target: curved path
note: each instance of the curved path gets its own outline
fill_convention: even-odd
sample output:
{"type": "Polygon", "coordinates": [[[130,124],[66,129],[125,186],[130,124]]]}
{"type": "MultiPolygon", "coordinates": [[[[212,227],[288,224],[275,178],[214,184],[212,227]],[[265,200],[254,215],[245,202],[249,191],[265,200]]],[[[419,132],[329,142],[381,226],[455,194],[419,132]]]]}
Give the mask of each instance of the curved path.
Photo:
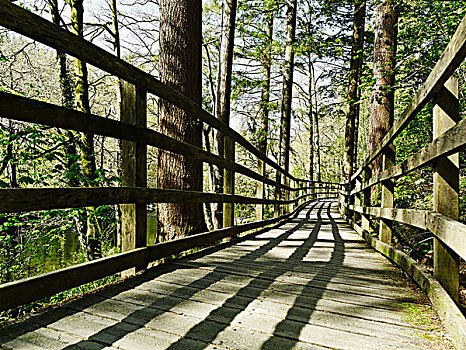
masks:
{"type": "Polygon", "coordinates": [[[423,296],[387,260],[370,248],[339,216],[335,202],[321,201],[311,203],[293,219],[272,228],[166,264],[148,271],[141,275],[41,314],[0,333],[0,349],[248,349],[429,349],[449,349],[450,345],[443,335],[435,315],[423,296]]]}

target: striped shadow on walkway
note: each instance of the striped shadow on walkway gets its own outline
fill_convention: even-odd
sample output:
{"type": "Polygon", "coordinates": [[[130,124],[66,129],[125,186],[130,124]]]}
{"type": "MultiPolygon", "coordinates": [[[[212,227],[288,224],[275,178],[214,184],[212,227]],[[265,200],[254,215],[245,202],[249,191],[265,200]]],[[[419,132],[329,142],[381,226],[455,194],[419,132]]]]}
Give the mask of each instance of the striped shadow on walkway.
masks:
{"type": "Polygon", "coordinates": [[[451,345],[442,335],[436,316],[424,297],[384,258],[369,247],[339,216],[335,201],[311,202],[293,219],[274,227],[160,266],[128,280],[57,308],[35,316],[0,334],[0,349],[263,349],[450,349],[451,345]]]}

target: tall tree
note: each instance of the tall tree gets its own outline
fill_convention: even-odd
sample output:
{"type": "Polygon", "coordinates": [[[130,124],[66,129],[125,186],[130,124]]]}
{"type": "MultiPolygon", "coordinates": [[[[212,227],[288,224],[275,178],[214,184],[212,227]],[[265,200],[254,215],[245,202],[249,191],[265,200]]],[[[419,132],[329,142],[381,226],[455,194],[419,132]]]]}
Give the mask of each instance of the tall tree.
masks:
{"type": "Polygon", "coordinates": [[[286,29],[286,40],[285,59],[283,71],[283,82],[280,127],[280,157],[279,161],[281,166],[288,172],[289,171],[290,149],[291,112],[292,102],[293,77],[294,67],[294,48],[296,28],[297,0],[287,0],[286,29]]]}
{"type": "MultiPolygon", "coordinates": [[[[310,73],[310,80],[309,84],[313,83],[312,84],[312,88],[313,92],[312,94],[310,90],[310,104],[312,104],[312,97],[314,97],[314,120],[315,130],[314,134],[315,138],[314,142],[315,148],[315,152],[317,157],[317,161],[316,163],[317,167],[315,167],[314,172],[316,172],[316,181],[320,182],[322,177],[321,160],[320,134],[319,121],[319,112],[317,84],[317,78],[315,72],[314,64],[310,59],[309,75],[310,73]]],[[[314,147],[311,148],[314,149],[314,147]]]]}
{"type": "MultiPolygon", "coordinates": [[[[296,28],[297,0],[287,0],[286,23],[286,39],[285,58],[283,70],[283,81],[280,126],[279,149],[279,164],[287,173],[289,170],[290,157],[291,119],[292,97],[294,64],[294,48],[296,28]]],[[[275,199],[280,199],[282,195],[280,188],[276,187],[275,199]]],[[[277,172],[276,176],[277,182],[281,182],[281,175],[277,172]]],[[[278,215],[279,210],[276,204],[274,209],[275,215],[278,215]]]]}
{"type": "Polygon", "coordinates": [[[346,120],[345,139],[345,157],[344,174],[346,179],[349,179],[353,173],[356,161],[357,150],[356,145],[358,137],[358,129],[357,129],[359,117],[359,96],[358,89],[360,78],[360,74],[362,63],[364,40],[364,30],[366,5],[365,0],[354,0],[354,7],[353,34],[352,42],[350,66],[348,94],[348,111],[346,120]]]}
{"type": "Polygon", "coordinates": [[[313,94],[317,93],[313,88],[313,64],[311,54],[310,52],[308,55],[308,63],[309,73],[308,90],[309,106],[308,110],[309,134],[309,179],[311,182],[311,187],[313,186],[314,176],[314,151],[315,153],[314,146],[314,114],[317,113],[313,111],[313,98],[312,100],[313,94]]]}
{"type": "MultiPolygon", "coordinates": [[[[217,81],[217,88],[215,113],[218,119],[229,125],[230,119],[230,109],[231,87],[234,41],[237,3],[237,0],[224,0],[222,6],[222,22],[219,59],[217,81]]],[[[215,203],[213,207],[213,222],[215,228],[221,228],[223,224],[223,212],[221,203],[215,203]]],[[[214,142],[214,150],[218,155],[223,156],[226,150],[224,149],[227,145],[224,141],[224,135],[217,131],[214,142]]],[[[214,167],[214,185],[216,193],[223,193],[223,175],[218,167],[214,167]]]]}
{"type": "MultiPolygon", "coordinates": [[[[265,49],[260,57],[260,60],[264,73],[263,79],[261,85],[261,97],[259,107],[259,123],[257,131],[257,147],[260,152],[266,156],[267,156],[267,149],[269,129],[270,96],[271,84],[272,53],[274,21],[274,5],[273,2],[268,4],[266,13],[265,44],[265,49]]],[[[256,183],[256,198],[263,198],[265,195],[265,188],[263,183],[256,183]]],[[[264,205],[256,205],[256,218],[259,220],[264,219],[264,205]]],[[[257,168],[257,172],[262,175],[265,175],[265,165],[262,160],[258,159],[257,168]]]]}
{"type": "MultiPolygon", "coordinates": [[[[59,67],[59,79],[61,94],[61,103],[63,107],[70,108],[74,108],[74,98],[72,77],[68,69],[66,54],[59,50],[57,50],[57,56],[59,67]]],[[[78,156],[76,146],[75,134],[70,130],[66,132],[67,139],[66,142],[67,174],[67,179],[70,187],[77,187],[80,185],[78,175],[79,171],[78,156]]],[[[58,0],[49,0],[48,3],[52,17],[53,22],[58,26],[61,26],[62,21],[58,4],[58,0]]]]}
{"type": "MultiPolygon", "coordinates": [[[[375,80],[371,98],[371,107],[369,131],[369,152],[372,153],[393,124],[394,114],[394,85],[397,42],[399,6],[398,0],[385,0],[378,5],[376,13],[376,27],[374,47],[373,79],[375,80]]],[[[372,173],[377,174],[382,169],[382,157],[378,157],[374,162],[372,173]]]]}
{"type": "MultiPolygon", "coordinates": [[[[200,105],[202,101],[202,87],[201,83],[202,75],[201,57],[202,53],[202,24],[201,20],[202,8],[201,1],[179,0],[161,0],[160,5],[161,22],[159,35],[160,47],[160,58],[159,62],[160,78],[162,82],[175,89],[200,105]]],[[[204,231],[207,229],[204,216],[202,204],[167,203],[158,205],[158,240],[163,241],[204,231]]],[[[201,191],[203,183],[202,163],[184,156],[160,150],[158,155],[157,174],[157,183],[159,188],[166,188],[201,191]]],[[[160,103],[159,123],[161,132],[178,140],[189,143],[198,147],[202,148],[202,126],[195,116],[191,115],[163,100],[160,103]]]]}
{"type": "MultiPolygon", "coordinates": [[[[96,174],[96,165],[94,151],[94,135],[90,133],[82,133],[80,141],[81,158],[81,162],[84,179],[84,185],[90,187],[95,186],[96,174]]],[[[78,111],[91,114],[89,99],[89,92],[88,71],[86,62],[75,58],[75,96],[78,111]]],[[[99,258],[101,255],[100,232],[99,224],[94,214],[94,207],[89,207],[86,214],[87,230],[87,254],[89,259],[99,258]]],[[[84,38],[84,21],[83,23],[84,11],[83,0],[67,0],[71,8],[71,19],[73,33],[84,38]]]]}

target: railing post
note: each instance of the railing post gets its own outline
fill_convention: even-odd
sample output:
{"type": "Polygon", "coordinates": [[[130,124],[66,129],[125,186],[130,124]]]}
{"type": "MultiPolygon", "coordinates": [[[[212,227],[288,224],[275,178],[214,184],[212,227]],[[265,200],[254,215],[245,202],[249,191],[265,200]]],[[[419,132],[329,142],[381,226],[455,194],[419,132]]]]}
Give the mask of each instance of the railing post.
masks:
{"type": "MultiPolygon", "coordinates": [[[[290,199],[290,191],[287,187],[284,192],[285,201],[291,200],[290,199]]],[[[290,178],[286,175],[284,175],[285,185],[286,186],[290,187],[291,183],[291,182],[290,178]]],[[[290,211],[290,206],[288,203],[284,205],[284,214],[288,214],[290,211]]]]}
{"type": "MultiPolygon", "coordinates": [[[[369,187],[365,189],[364,188],[363,193],[362,204],[363,208],[365,208],[370,207],[371,203],[371,187],[369,187]]],[[[364,231],[370,232],[370,215],[366,214],[362,214],[361,222],[361,226],[364,231]]],[[[368,182],[371,177],[371,170],[368,166],[363,169],[363,175],[364,182],[368,182]]]]}
{"type": "MultiPolygon", "coordinates": [[[[301,198],[303,195],[303,186],[304,182],[302,181],[298,181],[297,185],[299,189],[298,194],[298,196],[296,197],[301,198]]],[[[303,199],[299,199],[297,203],[297,206],[301,205],[303,203],[303,199]]]]}
{"type": "MultiPolygon", "coordinates": [[[[456,153],[448,157],[440,157],[434,164],[434,190],[433,199],[435,211],[455,220],[459,219],[459,154],[456,153]]],[[[436,139],[455,125],[459,120],[458,79],[452,76],[446,83],[442,90],[438,94],[434,100],[433,123],[433,139],[436,139]]],[[[440,240],[434,237],[434,274],[455,302],[459,303],[459,256],[440,240]]]]}
{"type": "MultiPolygon", "coordinates": [[[[134,204],[122,204],[121,206],[122,218],[121,250],[126,251],[146,246],[147,242],[147,222],[146,203],[138,203],[134,204]]],[[[121,186],[134,187],[147,187],[147,146],[143,143],[138,143],[122,140],[121,147],[122,167],[121,182],[121,186]]],[[[122,122],[131,124],[145,128],[147,119],[146,114],[146,91],[143,90],[125,81],[122,81],[121,94],[120,118],[122,122]]]]}
{"type": "Polygon", "coordinates": [[[349,220],[349,211],[348,207],[349,205],[349,201],[348,188],[350,187],[350,183],[348,181],[345,185],[344,183],[342,190],[344,194],[343,195],[343,213],[347,220],[348,218],[349,220]]]}
{"type": "MultiPolygon", "coordinates": [[[[354,188],[355,190],[355,186],[356,180],[350,180],[348,188],[348,193],[347,191],[348,197],[348,207],[352,205],[355,205],[355,195],[352,195],[351,193],[354,188]]],[[[348,216],[350,220],[354,222],[354,218],[355,214],[354,209],[348,208],[348,216]]]]}
{"type": "MultiPolygon", "coordinates": [[[[356,177],[356,179],[355,190],[359,191],[361,189],[362,185],[362,175],[360,175],[356,177]]],[[[354,199],[354,205],[357,206],[361,206],[361,202],[360,193],[356,193],[354,199]]],[[[361,220],[361,215],[355,209],[354,211],[354,222],[356,223],[361,220]]]]}
{"type": "MultiPolygon", "coordinates": [[[[290,180],[290,186],[293,190],[290,190],[289,192],[289,196],[290,200],[294,200],[296,197],[296,191],[293,189],[295,189],[296,183],[294,180],[290,180]]],[[[289,206],[289,212],[293,211],[294,209],[294,203],[290,203],[289,206]]]]}
{"type": "MultiPolygon", "coordinates": [[[[394,180],[386,180],[382,182],[381,191],[381,208],[393,208],[394,200],[394,180]]],[[[379,233],[379,238],[383,243],[392,244],[392,222],[393,221],[381,218],[380,220],[379,233]]],[[[383,153],[383,158],[382,171],[383,171],[393,166],[395,162],[395,150],[394,145],[389,145],[391,146],[386,147],[383,153]]]]}
{"type": "MultiPolygon", "coordinates": [[[[281,182],[281,174],[277,171],[276,177],[275,196],[275,200],[278,201],[281,199],[281,190],[280,186],[281,182]]],[[[274,217],[276,217],[280,216],[280,205],[281,204],[277,203],[275,204],[274,205],[274,217]]]]}
{"type": "Polygon", "coordinates": [[[311,184],[311,182],[307,182],[303,183],[303,185],[304,187],[302,192],[304,196],[306,196],[304,199],[304,201],[306,201],[310,199],[308,198],[312,199],[311,197],[307,197],[308,194],[309,192],[308,186],[309,188],[311,184]]]}
{"type": "MultiPolygon", "coordinates": [[[[256,198],[260,199],[264,199],[265,197],[265,184],[260,181],[256,183],[256,198]]],[[[258,204],[255,206],[256,220],[256,221],[260,221],[264,220],[264,204],[258,204]]],[[[266,164],[260,159],[258,159],[258,168],[257,166],[258,173],[265,177],[266,174],[266,164]]]]}
{"type": "MultiPolygon", "coordinates": [[[[235,172],[231,170],[224,169],[224,194],[235,194],[235,172]]],[[[235,224],[234,219],[234,215],[235,203],[224,203],[223,222],[223,227],[227,228],[235,224]]],[[[235,142],[229,137],[224,137],[224,153],[225,159],[233,161],[235,160],[235,142]]]]}

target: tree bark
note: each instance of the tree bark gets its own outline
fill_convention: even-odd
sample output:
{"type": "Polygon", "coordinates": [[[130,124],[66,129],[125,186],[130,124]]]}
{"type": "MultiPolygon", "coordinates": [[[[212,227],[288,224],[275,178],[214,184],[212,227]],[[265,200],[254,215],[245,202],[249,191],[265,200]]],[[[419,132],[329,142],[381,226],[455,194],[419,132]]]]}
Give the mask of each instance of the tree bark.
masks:
{"type": "Polygon", "coordinates": [[[263,59],[262,60],[262,65],[264,69],[264,77],[262,85],[259,116],[260,114],[257,142],[257,148],[266,156],[269,118],[270,104],[269,106],[270,96],[271,77],[272,55],[273,29],[274,16],[271,11],[268,15],[266,27],[266,46],[263,59]]]}
{"type": "Polygon", "coordinates": [[[297,0],[289,0],[287,3],[287,18],[286,41],[285,62],[283,72],[283,92],[281,110],[280,133],[280,164],[288,173],[289,169],[290,149],[290,137],[291,115],[293,79],[294,63],[294,50],[293,46],[295,42],[296,22],[297,4],[297,0]]]}
{"type": "MultiPolygon", "coordinates": [[[[234,40],[236,16],[237,0],[224,0],[222,6],[222,23],[219,60],[217,80],[217,92],[215,113],[217,118],[229,125],[230,119],[230,108],[231,86],[234,40]]],[[[223,204],[219,203],[213,203],[213,219],[214,227],[217,229],[223,227],[223,204]]],[[[214,189],[216,193],[223,193],[223,170],[214,165],[214,189]]],[[[214,142],[214,150],[218,155],[223,156],[227,151],[225,148],[224,136],[221,132],[216,132],[214,142]]]]}
{"type": "MultiPolygon", "coordinates": [[[[393,124],[394,114],[394,86],[397,40],[397,29],[399,8],[397,4],[397,0],[385,0],[377,7],[376,22],[376,28],[374,48],[374,57],[373,78],[375,81],[371,98],[371,110],[369,132],[369,152],[372,153],[393,124]]],[[[379,156],[373,163],[372,173],[374,175],[380,172],[382,167],[382,156],[379,156]]]]}
{"type": "MultiPolygon", "coordinates": [[[[313,89],[314,105],[313,110],[314,108],[314,119],[315,129],[314,133],[315,137],[315,149],[317,160],[315,169],[316,177],[316,181],[321,182],[321,156],[320,143],[319,120],[318,107],[317,84],[317,80],[315,76],[315,70],[312,61],[308,61],[310,62],[310,83],[312,83],[313,89]]],[[[312,105],[312,94],[310,100],[312,105]]]]}
{"type": "MultiPolygon", "coordinates": [[[[312,98],[313,94],[313,70],[311,54],[310,53],[308,57],[309,73],[309,84],[308,88],[309,100],[309,109],[308,113],[309,123],[309,180],[314,182],[314,123],[313,106],[313,102],[312,98]]],[[[311,183],[311,187],[314,185],[311,183]]]]}
{"type": "Polygon", "coordinates": [[[358,89],[360,78],[360,73],[362,65],[364,40],[364,30],[366,5],[365,0],[355,0],[354,5],[353,35],[350,66],[348,96],[348,112],[346,120],[345,139],[345,156],[344,175],[347,180],[352,176],[357,158],[356,159],[357,151],[356,146],[358,135],[358,131],[357,127],[359,118],[359,96],[358,89]]]}
{"type": "MultiPolygon", "coordinates": [[[[75,62],[75,67],[76,85],[75,89],[77,108],[80,111],[87,113],[91,113],[89,102],[89,89],[87,64],[83,61],[76,59],[75,62]]],[[[94,134],[86,133],[81,136],[80,142],[81,146],[82,167],[86,185],[91,186],[96,177],[96,169],[94,153],[94,134]]],[[[68,0],[71,6],[71,16],[73,32],[78,36],[83,37],[83,15],[84,13],[83,0],[68,0]]]]}
{"type": "MultiPolygon", "coordinates": [[[[202,5],[200,1],[179,0],[161,0],[160,5],[161,22],[159,38],[160,42],[160,78],[162,82],[184,94],[195,102],[201,105],[202,91],[201,83],[202,27],[201,17],[202,11],[202,5]]],[[[201,232],[207,229],[204,216],[202,204],[167,203],[158,205],[158,241],[164,241],[201,232]]],[[[165,188],[202,191],[203,180],[202,163],[184,156],[160,150],[158,155],[157,178],[158,188],[165,188]]],[[[189,115],[182,110],[162,100],[160,104],[160,112],[159,119],[160,131],[166,135],[202,148],[202,125],[195,116],[189,115]]]]}
{"type": "MultiPolygon", "coordinates": [[[[121,58],[121,49],[120,34],[118,16],[117,0],[112,0],[109,4],[112,13],[113,31],[112,35],[114,40],[113,44],[115,55],[119,58],[121,58]]],[[[115,218],[117,222],[115,236],[115,240],[117,246],[121,248],[123,243],[122,234],[122,214],[120,205],[115,205],[115,218]]],[[[116,110],[118,114],[118,119],[121,120],[121,108],[123,88],[123,81],[117,77],[117,82],[116,89],[117,87],[116,96],[117,99],[116,104],[116,110]]],[[[119,152],[117,153],[117,157],[116,164],[122,164],[123,143],[122,140],[118,140],[119,148],[119,152]]],[[[119,174],[120,180],[122,177],[122,166],[119,170],[119,174]]]]}
{"type": "MultiPolygon", "coordinates": [[[[274,14],[271,10],[267,13],[266,34],[266,45],[264,55],[261,61],[264,71],[264,78],[262,84],[261,97],[259,109],[259,116],[260,114],[259,124],[257,132],[257,147],[266,157],[267,153],[267,148],[269,127],[270,95],[271,77],[272,55],[273,34],[274,14]]],[[[265,194],[265,187],[263,183],[256,183],[256,198],[264,198],[265,194]]],[[[264,205],[256,205],[256,217],[259,221],[264,219],[264,205]]],[[[263,175],[265,174],[265,165],[263,161],[258,159],[257,172],[263,175]]]]}
{"type": "MultiPolygon", "coordinates": [[[[66,54],[57,49],[57,55],[59,66],[59,78],[61,93],[61,106],[72,109],[74,106],[74,98],[72,77],[68,70],[66,54]]],[[[66,133],[67,139],[65,144],[67,161],[67,172],[66,176],[70,187],[79,187],[80,184],[78,175],[80,170],[79,168],[78,157],[76,146],[75,133],[69,130],[66,133]]],[[[52,17],[52,21],[59,27],[61,24],[61,18],[57,0],[50,0],[48,1],[52,17]]]]}
{"type": "MultiPolygon", "coordinates": [[[[84,177],[84,182],[85,186],[91,187],[95,185],[96,175],[96,166],[94,152],[94,135],[90,133],[82,133],[80,141],[81,157],[81,164],[84,177]]],[[[79,111],[90,114],[88,72],[86,63],[78,59],[75,59],[75,93],[77,108],[79,111]]],[[[93,207],[88,207],[86,212],[87,230],[87,255],[89,259],[95,259],[101,257],[102,254],[100,240],[100,229],[99,224],[95,216],[93,207]]],[[[73,33],[84,38],[83,25],[83,17],[84,13],[83,0],[67,0],[71,7],[71,19],[73,33]]]]}
{"type": "MultiPolygon", "coordinates": [[[[293,77],[294,65],[294,50],[293,46],[295,41],[297,5],[297,0],[289,0],[287,3],[287,12],[286,16],[287,20],[286,31],[286,40],[285,59],[283,71],[283,79],[282,98],[280,123],[279,154],[279,165],[287,172],[289,171],[290,149],[291,112],[292,100],[293,77]]],[[[275,198],[279,199],[283,198],[283,194],[277,186],[275,198]]],[[[277,184],[281,182],[281,175],[277,171],[277,184]]],[[[275,215],[278,215],[278,207],[276,206],[275,211],[275,215]]],[[[288,180],[286,177],[283,182],[286,184],[288,180]]]]}

